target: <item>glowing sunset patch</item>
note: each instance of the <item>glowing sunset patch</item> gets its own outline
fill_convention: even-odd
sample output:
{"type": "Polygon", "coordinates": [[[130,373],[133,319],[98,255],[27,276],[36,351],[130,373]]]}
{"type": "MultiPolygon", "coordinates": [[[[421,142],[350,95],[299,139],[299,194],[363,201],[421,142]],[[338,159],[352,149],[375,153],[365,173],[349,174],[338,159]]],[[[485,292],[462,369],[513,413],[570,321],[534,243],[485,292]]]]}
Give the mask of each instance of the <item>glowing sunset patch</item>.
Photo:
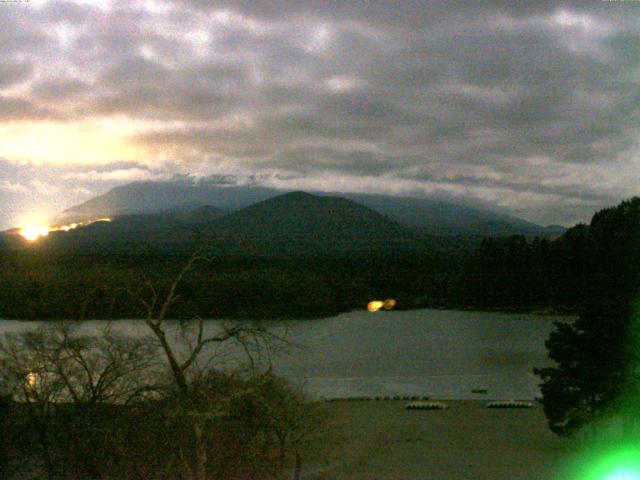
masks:
{"type": "Polygon", "coordinates": [[[30,224],[22,228],[19,232],[22,237],[31,242],[38,240],[39,238],[47,236],[49,232],[62,231],[66,232],[76,228],[99,222],[110,222],[112,218],[101,218],[94,220],[74,223],[67,225],[56,226],[52,227],[41,225],[30,224]]]}
{"type": "Polygon", "coordinates": [[[46,226],[28,225],[20,230],[20,235],[29,241],[34,241],[41,237],[47,236],[49,232],[49,228],[46,226]]]}
{"type": "Polygon", "coordinates": [[[37,163],[66,164],[80,164],[95,163],[102,164],[121,160],[134,161],[143,157],[142,149],[130,143],[128,137],[138,128],[124,121],[120,123],[101,123],[92,122],[61,124],[49,122],[20,122],[8,125],[0,126],[0,135],[7,140],[0,145],[0,156],[8,158],[27,160],[37,163]]]}

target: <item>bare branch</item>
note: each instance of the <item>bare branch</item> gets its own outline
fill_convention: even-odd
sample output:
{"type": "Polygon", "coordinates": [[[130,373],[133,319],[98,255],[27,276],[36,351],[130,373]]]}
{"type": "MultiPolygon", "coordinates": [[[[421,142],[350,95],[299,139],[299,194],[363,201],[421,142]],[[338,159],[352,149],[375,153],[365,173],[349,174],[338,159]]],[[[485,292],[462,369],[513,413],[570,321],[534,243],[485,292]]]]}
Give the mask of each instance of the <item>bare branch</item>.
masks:
{"type": "Polygon", "coordinates": [[[165,318],[169,308],[177,299],[176,290],[179,285],[187,273],[192,269],[195,262],[202,260],[207,260],[207,257],[201,256],[199,254],[202,249],[201,249],[191,256],[187,263],[173,281],[164,302],[158,315],[158,322],[162,322],[165,318]]]}

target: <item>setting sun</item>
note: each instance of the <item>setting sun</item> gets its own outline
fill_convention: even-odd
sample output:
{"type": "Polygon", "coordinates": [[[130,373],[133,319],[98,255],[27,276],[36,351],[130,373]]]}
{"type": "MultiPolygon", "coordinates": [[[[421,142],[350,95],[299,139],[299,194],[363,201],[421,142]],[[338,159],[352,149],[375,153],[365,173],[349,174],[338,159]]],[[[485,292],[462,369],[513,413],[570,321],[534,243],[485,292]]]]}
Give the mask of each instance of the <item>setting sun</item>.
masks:
{"type": "Polygon", "coordinates": [[[47,236],[49,232],[49,226],[27,225],[20,230],[20,235],[29,241],[35,241],[41,237],[47,236]]]}
{"type": "Polygon", "coordinates": [[[19,233],[22,237],[31,242],[38,240],[39,238],[47,236],[51,232],[63,231],[67,232],[76,228],[86,226],[98,222],[110,222],[111,218],[105,217],[83,222],[72,223],[67,225],[48,226],[42,223],[30,222],[20,229],[19,233]]]}

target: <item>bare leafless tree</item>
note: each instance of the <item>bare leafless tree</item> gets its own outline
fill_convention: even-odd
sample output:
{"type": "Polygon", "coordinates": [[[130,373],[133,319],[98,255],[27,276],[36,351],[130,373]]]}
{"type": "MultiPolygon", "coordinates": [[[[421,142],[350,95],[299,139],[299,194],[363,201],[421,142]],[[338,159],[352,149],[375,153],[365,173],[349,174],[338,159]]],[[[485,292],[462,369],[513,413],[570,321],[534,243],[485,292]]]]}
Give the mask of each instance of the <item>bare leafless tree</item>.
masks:
{"type": "Polygon", "coordinates": [[[149,399],[149,393],[156,391],[157,363],[156,344],[148,337],[136,338],[114,333],[108,326],[96,333],[83,333],[79,324],[70,322],[51,322],[31,331],[7,334],[0,343],[0,382],[22,412],[26,412],[32,429],[36,434],[44,468],[49,478],[65,478],[73,468],[71,457],[81,460],[79,467],[90,469],[96,477],[98,458],[93,455],[81,455],[79,446],[88,446],[88,441],[80,445],[74,437],[74,428],[82,427],[86,438],[102,438],[107,432],[86,432],[87,427],[97,426],[95,415],[101,408],[128,405],[137,400],[149,399]]]}
{"type": "MultiPolygon", "coordinates": [[[[51,479],[67,465],[52,453],[52,425],[62,425],[62,430],[81,432],[91,429],[95,414],[108,416],[112,405],[124,406],[119,412],[125,422],[127,418],[142,427],[139,432],[118,431],[122,438],[108,444],[114,451],[105,455],[127,457],[126,449],[120,446],[127,438],[148,439],[148,443],[137,450],[140,457],[150,459],[156,472],[138,468],[133,461],[127,478],[163,478],[167,475],[192,480],[219,478],[253,478],[278,475],[295,460],[295,477],[299,476],[304,433],[308,426],[301,418],[306,415],[305,400],[272,374],[271,362],[274,351],[289,348],[285,328],[278,334],[259,324],[247,321],[206,323],[204,317],[194,314],[192,320],[172,321],[172,310],[181,300],[181,287],[197,263],[208,260],[202,249],[191,256],[165,286],[146,280],[139,285],[120,289],[144,307],[143,321],[148,332],[139,338],[118,334],[110,327],[89,334],[81,324],[66,322],[46,324],[34,330],[7,336],[0,344],[0,381],[8,385],[14,398],[31,408],[41,430],[42,458],[51,479]],[[72,423],[64,424],[69,406],[76,412],[72,423]],[[153,458],[156,450],[170,454],[160,458],[153,458]],[[230,369],[225,353],[230,355],[234,368],[230,369]],[[167,445],[154,432],[164,435],[167,445]],[[154,439],[163,443],[162,447],[154,444],[154,439]]],[[[84,478],[100,478],[105,467],[89,454],[80,476],[84,478]]],[[[90,439],[81,439],[85,451],[91,447],[90,439]]],[[[72,445],[74,434],[67,433],[66,441],[72,445]]],[[[71,456],[77,449],[67,448],[71,456]]]]}
{"type": "Polygon", "coordinates": [[[23,401],[55,404],[71,402],[78,406],[102,403],[128,403],[156,387],[151,380],[155,378],[152,372],[158,367],[156,346],[149,336],[137,338],[115,333],[107,326],[95,334],[82,333],[79,324],[72,322],[50,322],[32,331],[6,335],[0,346],[2,373],[13,394],[23,401]]]}
{"type": "Polygon", "coordinates": [[[171,309],[180,299],[179,289],[186,276],[193,272],[196,263],[209,261],[202,248],[191,255],[163,293],[155,284],[147,279],[139,289],[126,289],[127,294],[137,300],[145,311],[144,321],[156,339],[167,361],[172,380],[181,400],[180,406],[175,409],[174,415],[180,415],[190,423],[193,439],[192,452],[187,453],[181,445],[179,455],[184,467],[183,474],[187,479],[202,480],[208,478],[209,451],[210,439],[208,428],[212,421],[226,413],[226,408],[233,399],[246,394],[258,386],[245,383],[224,399],[216,398],[216,402],[192,402],[200,396],[197,389],[209,372],[219,368],[211,354],[203,355],[209,346],[232,345],[244,352],[245,365],[255,374],[261,365],[265,368],[262,374],[253,377],[266,379],[271,371],[271,357],[273,350],[287,348],[286,332],[277,335],[261,325],[250,322],[222,322],[213,333],[205,333],[205,319],[196,314],[191,321],[179,321],[179,332],[173,339],[169,338],[172,330],[168,322],[171,309]]]}

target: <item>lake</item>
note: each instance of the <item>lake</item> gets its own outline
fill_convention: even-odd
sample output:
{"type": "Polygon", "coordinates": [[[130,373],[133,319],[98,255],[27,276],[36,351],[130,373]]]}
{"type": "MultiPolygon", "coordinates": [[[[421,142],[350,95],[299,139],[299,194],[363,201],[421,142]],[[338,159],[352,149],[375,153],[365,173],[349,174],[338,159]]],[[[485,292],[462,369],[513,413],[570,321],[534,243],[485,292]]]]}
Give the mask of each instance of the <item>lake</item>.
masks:
{"type": "MultiPolygon", "coordinates": [[[[287,354],[278,354],[274,359],[275,371],[301,386],[312,396],[329,398],[420,395],[444,399],[533,399],[539,395],[539,379],[533,373],[532,368],[549,365],[544,343],[556,320],[567,321],[567,317],[538,316],[527,314],[507,314],[487,312],[424,310],[379,312],[355,311],[330,318],[313,320],[291,320],[277,324],[276,331],[282,332],[286,325],[288,337],[297,347],[287,354]],[[473,393],[472,390],[486,390],[486,393],[473,393]]],[[[142,321],[121,320],[113,323],[113,328],[136,336],[147,331],[142,321]]],[[[32,328],[37,322],[0,320],[0,333],[32,328]]],[[[106,323],[101,321],[84,322],[84,328],[94,329],[106,323]]],[[[220,326],[219,321],[209,320],[206,329],[212,331],[220,326]]]]}

